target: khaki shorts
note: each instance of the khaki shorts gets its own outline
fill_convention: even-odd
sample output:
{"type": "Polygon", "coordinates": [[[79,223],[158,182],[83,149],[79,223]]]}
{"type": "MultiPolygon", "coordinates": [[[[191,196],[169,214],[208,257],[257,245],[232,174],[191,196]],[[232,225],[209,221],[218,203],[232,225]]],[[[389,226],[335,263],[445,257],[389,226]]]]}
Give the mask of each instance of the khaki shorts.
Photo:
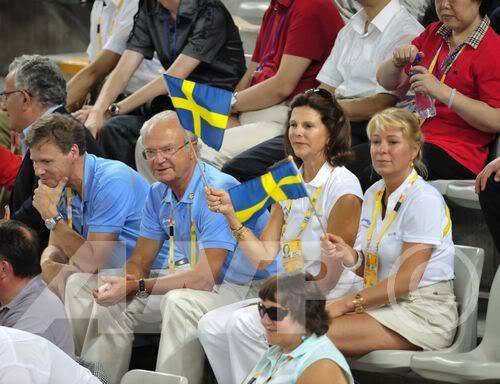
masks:
{"type": "Polygon", "coordinates": [[[366,311],[380,323],[402,336],[415,345],[420,347],[424,350],[436,350],[446,348],[453,342],[458,322],[458,314],[453,287],[453,280],[437,283],[417,289],[406,296],[397,299],[395,303],[366,311]]]}

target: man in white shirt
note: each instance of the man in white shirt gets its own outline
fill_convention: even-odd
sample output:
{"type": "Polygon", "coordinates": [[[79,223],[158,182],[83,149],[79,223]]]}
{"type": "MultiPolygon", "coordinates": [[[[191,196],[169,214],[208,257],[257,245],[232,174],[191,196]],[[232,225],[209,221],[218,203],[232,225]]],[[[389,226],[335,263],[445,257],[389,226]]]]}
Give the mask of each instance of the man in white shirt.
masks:
{"type": "MultiPolygon", "coordinates": [[[[86,52],[91,63],[77,73],[67,84],[67,108],[72,111],[81,103],[88,93],[95,89],[114,69],[126,47],[126,43],[132,28],[135,15],[138,9],[139,0],[96,0],[93,5],[91,13],[90,42],[86,52]]],[[[163,68],[156,56],[151,60],[144,60],[128,82],[125,93],[129,95],[156,78],[163,68]]]]}
{"type": "Polygon", "coordinates": [[[0,383],[21,383],[44,384],[102,384],[99,380],[91,374],[89,370],[81,366],[53,344],[42,337],[23,331],[1,326],[0,327],[0,383]]]}
{"type": "Polygon", "coordinates": [[[407,44],[424,29],[414,17],[400,4],[399,0],[359,0],[363,8],[352,17],[349,22],[339,33],[336,44],[317,77],[321,83],[320,87],[328,90],[335,95],[351,123],[353,146],[367,141],[366,134],[366,122],[377,112],[395,105],[403,94],[396,92],[389,92],[378,84],[376,78],[376,71],[379,64],[392,55],[394,48],[407,44]]]}

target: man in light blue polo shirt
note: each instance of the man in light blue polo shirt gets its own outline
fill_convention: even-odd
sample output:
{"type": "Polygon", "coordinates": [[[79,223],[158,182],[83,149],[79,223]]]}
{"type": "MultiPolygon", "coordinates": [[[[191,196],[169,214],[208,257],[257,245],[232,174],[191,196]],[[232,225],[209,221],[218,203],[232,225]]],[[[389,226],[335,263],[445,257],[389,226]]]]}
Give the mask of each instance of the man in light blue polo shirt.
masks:
{"type": "MultiPolygon", "coordinates": [[[[197,324],[201,316],[212,309],[250,297],[255,297],[257,290],[252,281],[276,272],[279,259],[266,270],[257,273],[240,250],[223,215],[209,211],[204,191],[204,176],[209,185],[226,189],[239,183],[234,178],[205,163],[197,165],[195,153],[197,149],[196,139],[192,133],[183,130],[174,111],[160,113],[146,123],[142,130],[144,145],[144,156],[158,182],[152,185],[145,205],[141,227],[141,234],[134,252],[127,264],[127,278],[117,277],[102,278],[105,282],[96,293],[96,302],[102,306],[92,309],[92,315],[100,320],[97,328],[92,320],[86,330],[82,356],[87,361],[98,361],[102,362],[113,382],[117,383],[128,368],[134,332],[139,327],[161,331],[161,338],[157,360],[156,371],[185,375],[191,384],[201,383],[204,363],[203,351],[197,337],[197,324]],[[150,271],[158,251],[164,242],[172,250],[166,262],[170,269],[158,278],[158,271],[150,271]],[[124,294],[130,299],[124,312],[123,304],[124,294]]],[[[259,234],[268,219],[266,214],[251,228],[259,234]]]]}
{"type": "MultiPolygon", "coordinates": [[[[34,165],[35,173],[39,178],[39,185],[34,193],[33,204],[45,221],[47,228],[51,231],[49,245],[42,256],[42,269],[44,278],[49,284],[57,275],[60,280],[68,272],[84,272],[93,273],[102,268],[115,268],[122,267],[134,248],[138,237],[142,210],[148,191],[148,185],[138,173],[120,162],[103,159],[85,152],[85,138],[84,127],[70,115],[52,114],[43,117],[36,122],[26,139],[34,165]]],[[[157,266],[161,267],[161,256],[165,260],[166,254],[162,253],[157,266]]]]}

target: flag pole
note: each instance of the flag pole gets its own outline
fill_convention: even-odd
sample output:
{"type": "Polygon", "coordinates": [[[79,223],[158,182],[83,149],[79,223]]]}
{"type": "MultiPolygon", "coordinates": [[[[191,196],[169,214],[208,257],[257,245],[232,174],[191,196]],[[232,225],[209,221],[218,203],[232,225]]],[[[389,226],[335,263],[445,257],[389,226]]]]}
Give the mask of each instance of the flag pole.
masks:
{"type": "Polygon", "coordinates": [[[293,157],[289,154],[288,159],[291,163],[300,179],[303,186],[306,192],[307,197],[314,213],[319,223],[324,236],[326,238],[327,233],[321,220],[319,213],[318,213],[309,193],[305,185],[302,175],[294,161],[293,157]]]}
{"type": "Polygon", "coordinates": [[[193,141],[190,141],[190,147],[195,157],[196,162],[201,174],[204,186],[208,188],[209,187],[208,182],[206,178],[206,176],[200,162],[193,144],[193,141]]]}

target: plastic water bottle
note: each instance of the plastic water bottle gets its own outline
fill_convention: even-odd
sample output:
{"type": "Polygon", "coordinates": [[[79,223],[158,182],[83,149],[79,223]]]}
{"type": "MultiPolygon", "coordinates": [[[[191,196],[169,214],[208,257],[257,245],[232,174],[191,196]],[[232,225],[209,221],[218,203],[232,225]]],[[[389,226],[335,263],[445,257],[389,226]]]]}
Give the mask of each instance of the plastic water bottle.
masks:
{"type": "MultiPolygon", "coordinates": [[[[436,115],[436,111],[433,99],[429,95],[419,92],[415,92],[415,104],[417,112],[421,118],[425,119],[433,117],[436,115]]],[[[414,59],[413,65],[417,65],[421,60],[421,56],[419,52],[414,59]]]]}

